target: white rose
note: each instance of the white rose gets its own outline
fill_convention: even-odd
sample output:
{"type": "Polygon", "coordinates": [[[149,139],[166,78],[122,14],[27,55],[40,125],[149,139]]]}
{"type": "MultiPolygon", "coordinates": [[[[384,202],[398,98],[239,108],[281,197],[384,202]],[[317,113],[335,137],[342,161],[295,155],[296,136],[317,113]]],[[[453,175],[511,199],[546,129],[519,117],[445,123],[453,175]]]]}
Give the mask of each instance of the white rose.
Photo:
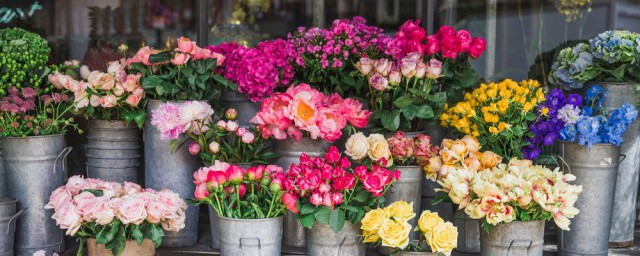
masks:
{"type": "Polygon", "coordinates": [[[346,154],[354,160],[358,161],[366,157],[369,150],[369,144],[366,137],[362,132],[358,132],[350,137],[347,141],[345,146],[346,148],[346,154]]]}

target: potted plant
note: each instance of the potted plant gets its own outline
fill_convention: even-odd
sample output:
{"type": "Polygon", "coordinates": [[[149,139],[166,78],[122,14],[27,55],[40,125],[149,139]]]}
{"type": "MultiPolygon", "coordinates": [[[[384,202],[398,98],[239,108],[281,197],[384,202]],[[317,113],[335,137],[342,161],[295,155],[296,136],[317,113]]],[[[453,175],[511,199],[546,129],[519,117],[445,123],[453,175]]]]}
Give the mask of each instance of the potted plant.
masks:
{"type": "Polygon", "coordinates": [[[141,162],[139,129],[143,126],[146,114],[143,107],[145,94],[139,83],[140,75],[126,74],[124,60],[109,62],[107,72],[91,71],[85,66],[80,67],[79,71],[80,79],[57,72],[51,76],[51,82],[57,87],[67,86],[74,99],[74,113],[82,114],[89,120],[86,150],[87,160],[87,177],[119,182],[126,181],[137,182],[137,172],[141,162]]]}
{"type": "MultiPolygon", "coordinates": [[[[580,89],[587,85],[598,85],[608,92],[602,103],[603,107],[608,111],[621,107],[623,103],[637,104],[637,95],[634,90],[640,79],[638,72],[640,68],[637,61],[640,34],[623,30],[613,30],[604,32],[584,43],[563,49],[555,59],[549,77],[550,84],[567,89],[580,89]]],[[[638,187],[638,179],[629,179],[628,177],[638,177],[638,157],[631,157],[625,161],[620,163],[615,194],[614,205],[615,211],[612,218],[612,226],[610,238],[610,245],[614,247],[626,247],[631,246],[633,241],[634,227],[633,219],[636,214],[636,201],[637,193],[628,193],[627,187],[638,187]]],[[[624,135],[625,142],[621,148],[621,154],[628,155],[635,155],[640,144],[640,138],[636,131],[640,129],[640,122],[633,122],[631,131],[624,135]]]]}
{"type": "Polygon", "coordinates": [[[291,84],[294,74],[293,61],[297,55],[293,46],[290,42],[282,39],[261,42],[255,47],[250,48],[238,44],[234,42],[228,43],[224,43],[214,46],[209,46],[206,48],[228,57],[222,65],[218,72],[222,75],[229,81],[237,84],[237,90],[225,90],[222,94],[221,101],[222,107],[229,109],[232,108],[239,111],[238,120],[241,126],[245,126],[249,124],[249,120],[260,110],[260,101],[264,98],[270,96],[277,88],[285,88],[291,84]]]}
{"type": "Polygon", "coordinates": [[[204,203],[211,206],[217,215],[220,240],[220,252],[224,255],[270,255],[274,256],[281,255],[281,244],[283,224],[283,216],[286,211],[281,199],[284,193],[282,189],[284,177],[282,168],[275,165],[256,165],[245,169],[239,166],[216,160],[212,166],[199,169],[194,175],[194,182],[196,186],[194,203],[199,204],[204,203]]]}
{"type": "Polygon", "coordinates": [[[0,92],[3,96],[0,100],[0,128],[2,137],[2,156],[4,168],[0,174],[4,177],[1,182],[0,193],[19,200],[20,208],[27,208],[24,215],[17,223],[17,232],[15,245],[17,254],[32,254],[41,249],[49,252],[62,250],[63,238],[62,233],[53,225],[52,221],[41,217],[48,214],[44,207],[47,196],[63,182],[66,156],[72,149],[66,147],[64,136],[68,129],[77,129],[74,119],[68,115],[73,107],[72,100],[64,93],[68,88],[57,88],[46,78],[53,70],[63,70],[63,66],[46,66],[50,49],[46,40],[37,35],[18,28],[0,29],[0,47],[2,48],[3,56],[0,66],[3,81],[0,92]],[[31,239],[33,237],[42,237],[41,243],[31,239]],[[43,181],[37,186],[32,185],[34,180],[43,181]]]}
{"type": "Polygon", "coordinates": [[[471,218],[482,220],[481,245],[481,255],[541,255],[542,251],[544,231],[544,221],[553,219],[560,229],[568,230],[572,218],[579,213],[575,205],[578,196],[582,191],[582,186],[571,185],[569,182],[576,180],[576,176],[569,174],[564,174],[557,169],[553,171],[542,166],[535,165],[529,160],[520,160],[515,158],[510,160],[508,164],[500,164],[496,167],[485,171],[476,172],[464,166],[449,173],[440,183],[442,187],[441,191],[452,199],[459,202],[459,208],[464,210],[471,218]],[[528,238],[523,242],[522,237],[528,238]]]}
{"type": "MultiPolygon", "coordinates": [[[[222,89],[235,86],[214,71],[224,62],[225,56],[199,47],[192,41],[186,38],[179,38],[177,48],[166,51],[159,51],[147,46],[142,48],[132,57],[126,60],[132,74],[141,73],[140,82],[145,94],[149,99],[147,106],[147,113],[152,113],[164,102],[175,102],[190,100],[211,100],[218,99],[222,89]]],[[[192,194],[194,187],[191,178],[193,171],[201,166],[198,158],[189,154],[187,147],[177,147],[173,151],[169,143],[163,141],[164,135],[148,121],[144,130],[145,164],[145,185],[154,189],[169,188],[175,191],[185,198],[192,194]]],[[[196,206],[191,206],[187,211],[187,227],[178,234],[168,233],[162,245],[169,247],[180,247],[192,245],[197,242],[197,216],[198,212],[196,206]]],[[[187,137],[182,135],[178,144],[184,144],[187,137]]]]}
{"type": "Polygon", "coordinates": [[[53,210],[52,218],[61,229],[66,229],[66,235],[75,237],[79,243],[78,256],[82,256],[86,246],[89,256],[117,255],[130,256],[150,256],[155,255],[155,248],[161,245],[165,231],[177,231],[185,227],[185,212],[187,205],[178,194],[166,189],[159,191],[145,189],[134,183],[126,182],[122,183],[110,182],[89,178],[85,179],[81,176],[74,176],[69,178],[67,184],[60,187],[52,192],[46,207],[53,210]]]}
{"type": "Polygon", "coordinates": [[[364,249],[357,239],[359,222],[367,211],[380,205],[384,194],[388,191],[392,183],[400,178],[400,173],[396,171],[392,172],[383,166],[387,166],[386,159],[380,159],[377,165],[370,167],[359,165],[352,169],[351,163],[346,157],[342,157],[337,148],[333,145],[323,157],[311,157],[306,154],[302,154],[299,164],[293,164],[285,173],[283,202],[289,211],[295,214],[302,226],[306,228],[307,248],[306,255],[336,255],[340,252],[350,255],[364,255],[364,249]]]}
{"type": "MultiPolygon", "coordinates": [[[[549,95],[549,100],[558,103],[550,109],[549,114],[538,121],[541,128],[545,122],[558,123],[559,130],[553,131],[547,131],[547,134],[557,133],[559,139],[557,146],[559,164],[566,173],[571,173],[577,177],[575,183],[583,186],[584,192],[575,204],[581,210],[581,214],[575,218],[572,230],[560,231],[559,238],[563,238],[558,248],[561,253],[569,251],[587,254],[597,254],[607,250],[610,240],[609,233],[612,223],[608,222],[596,223],[592,221],[597,216],[610,219],[613,213],[614,205],[614,194],[619,164],[625,160],[620,153],[620,146],[624,141],[623,136],[626,130],[637,119],[638,112],[635,108],[627,103],[623,103],[621,107],[610,112],[605,110],[601,104],[607,91],[594,84],[587,92],[584,99],[575,93],[566,97],[558,88],[549,95]],[[599,239],[590,239],[588,247],[583,239],[588,236],[594,236],[599,239]]],[[[537,129],[536,134],[545,134],[537,129]]]]}
{"type": "Polygon", "coordinates": [[[422,212],[415,227],[409,224],[408,220],[413,219],[417,216],[411,209],[411,204],[404,201],[398,201],[384,208],[374,209],[366,213],[362,220],[362,234],[365,243],[380,244],[394,249],[390,255],[408,256],[413,255],[420,256],[451,255],[451,251],[456,247],[458,232],[456,227],[451,222],[446,222],[435,213],[428,211],[422,212]],[[412,241],[410,237],[411,231],[417,232],[418,239],[412,241]]]}

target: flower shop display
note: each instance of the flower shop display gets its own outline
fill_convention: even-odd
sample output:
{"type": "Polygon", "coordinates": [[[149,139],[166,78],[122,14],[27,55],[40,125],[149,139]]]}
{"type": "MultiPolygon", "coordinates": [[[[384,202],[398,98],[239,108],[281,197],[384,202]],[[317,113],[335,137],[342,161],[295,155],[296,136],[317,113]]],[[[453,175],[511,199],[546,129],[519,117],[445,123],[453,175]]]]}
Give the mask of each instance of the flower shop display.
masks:
{"type": "MultiPolygon", "coordinates": [[[[518,83],[508,78],[498,83],[481,84],[479,88],[465,94],[464,100],[446,108],[440,119],[443,126],[450,127],[459,133],[476,137],[484,149],[494,152],[507,160],[514,158],[523,158],[522,148],[530,144],[526,139],[532,136],[528,131],[530,123],[536,120],[536,114],[537,106],[545,101],[545,96],[539,82],[534,80],[525,80],[518,83]]],[[[548,111],[543,108],[542,111],[548,111]]]]}
{"type": "Polygon", "coordinates": [[[428,211],[422,212],[414,228],[408,221],[415,218],[416,214],[412,210],[412,204],[405,201],[397,201],[384,208],[374,209],[366,213],[362,220],[361,228],[365,243],[380,244],[394,249],[391,255],[422,255],[427,256],[434,255],[451,255],[451,251],[456,247],[458,233],[456,228],[451,222],[446,222],[436,213],[428,211]],[[412,240],[410,238],[411,231],[417,232],[418,240],[412,240]]]}
{"type": "Polygon", "coordinates": [[[339,246],[345,236],[357,236],[358,230],[358,224],[366,212],[381,204],[380,200],[390,187],[392,183],[400,178],[400,173],[386,169],[387,164],[385,159],[380,159],[376,165],[370,167],[359,165],[353,168],[347,157],[342,157],[336,146],[331,146],[323,157],[311,157],[306,154],[302,154],[299,164],[293,164],[285,173],[285,179],[282,183],[285,193],[282,198],[284,204],[288,210],[295,214],[302,226],[306,228],[307,250],[307,255],[335,255],[339,250],[350,255],[364,255],[364,250],[358,242],[353,242],[353,246],[339,246]],[[327,243],[336,245],[331,247],[326,247],[327,243]]]}
{"type": "Polygon", "coordinates": [[[83,115],[89,120],[86,149],[88,177],[111,181],[120,182],[124,181],[137,182],[138,167],[141,163],[141,138],[139,129],[143,126],[146,114],[143,107],[145,94],[139,83],[140,75],[126,74],[124,59],[118,61],[109,62],[106,73],[97,70],[91,71],[84,65],[75,73],[80,75],[80,79],[57,72],[50,77],[51,82],[58,88],[67,88],[74,100],[74,112],[83,115]]]}
{"type": "Polygon", "coordinates": [[[555,223],[560,229],[569,230],[570,219],[575,217],[580,211],[574,206],[584,187],[569,184],[577,178],[573,174],[559,172],[559,169],[551,170],[542,166],[535,165],[529,160],[519,160],[515,158],[509,161],[509,165],[501,164],[494,168],[489,170],[477,172],[467,167],[457,168],[439,182],[442,186],[441,191],[458,204],[459,208],[472,218],[482,220],[481,228],[486,232],[481,232],[481,255],[503,255],[512,243],[511,255],[542,255],[542,250],[544,227],[544,221],[553,219],[555,223]],[[528,237],[527,245],[516,244],[522,237],[528,237]]]}
{"type": "Polygon", "coordinates": [[[39,250],[54,251],[61,251],[63,242],[62,234],[48,217],[43,205],[50,192],[63,183],[66,156],[72,148],[67,148],[64,139],[65,132],[70,129],[77,129],[74,118],[68,115],[73,107],[69,98],[65,93],[65,89],[58,89],[48,81],[47,76],[57,70],[62,71],[67,68],[62,65],[46,66],[50,50],[46,40],[36,34],[20,29],[0,29],[0,43],[2,50],[10,52],[2,60],[0,65],[3,82],[1,87],[0,112],[0,127],[2,138],[2,156],[4,168],[0,174],[5,176],[0,183],[0,194],[6,188],[6,196],[18,199],[20,208],[26,208],[25,213],[16,223],[15,253],[19,255],[30,255],[39,250]]]}
{"type": "Polygon", "coordinates": [[[185,227],[185,211],[187,206],[177,193],[167,190],[156,191],[151,189],[145,189],[134,183],[126,182],[122,183],[110,182],[78,176],[69,177],[67,184],[60,187],[52,192],[45,208],[53,210],[52,218],[60,228],[66,230],[66,235],[75,237],[79,243],[78,255],[83,255],[85,244],[89,247],[88,255],[131,255],[135,252],[139,255],[155,255],[155,248],[161,245],[165,231],[178,231],[185,227]]]}
{"type": "Polygon", "coordinates": [[[212,230],[212,235],[219,236],[221,254],[228,255],[250,254],[250,250],[262,255],[281,255],[281,245],[283,217],[286,210],[282,201],[284,176],[282,168],[274,165],[262,165],[252,166],[246,169],[236,165],[216,160],[212,166],[200,168],[194,175],[194,182],[196,186],[194,203],[199,204],[203,203],[213,207],[218,218],[209,218],[219,222],[217,226],[218,230],[212,230]]]}

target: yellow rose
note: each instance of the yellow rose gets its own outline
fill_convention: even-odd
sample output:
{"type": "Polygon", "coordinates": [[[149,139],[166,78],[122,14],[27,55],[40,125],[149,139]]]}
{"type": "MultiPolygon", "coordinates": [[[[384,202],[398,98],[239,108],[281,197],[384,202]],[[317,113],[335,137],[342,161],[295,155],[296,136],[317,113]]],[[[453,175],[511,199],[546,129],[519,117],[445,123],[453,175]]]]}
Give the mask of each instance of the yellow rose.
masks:
{"type": "Polygon", "coordinates": [[[388,218],[385,211],[383,209],[377,208],[367,212],[361,221],[361,229],[365,231],[369,231],[376,232],[380,227],[381,226],[384,219],[388,218]]]}
{"type": "Polygon", "coordinates": [[[423,212],[422,213],[418,221],[418,226],[420,230],[423,233],[431,232],[438,225],[444,221],[438,214],[437,212],[432,212],[428,210],[423,212]]]}
{"type": "Polygon", "coordinates": [[[364,239],[363,242],[366,243],[373,243],[377,242],[380,238],[380,237],[378,234],[378,230],[374,230],[376,231],[363,231],[363,235],[364,239]]]}
{"type": "Polygon", "coordinates": [[[424,166],[423,169],[425,172],[427,179],[434,181],[436,180],[439,172],[443,164],[441,158],[438,156],[432,156],[429,160],[427,165],[424,166]]]}
{"type": "Polygon", "coordinates": [[[463,164],[470,170],[475,173],[475,172],[479,171],[482,166],[481,162],[476,158],[474,157],[470,157],[463,160],[463,164]]]}
{"type": "Polygon", "coordinates": [[[482,164],[484,169],[490,168],[489,169],[493,168],[502,162],[502,157],[490,151],[486,151],[484,152],[483,152],[481,157],[480,160],[482,164]]]}
{"type": "Polygon", "coordinates": [[[402,249],[406,248],[409,243],[409,234],[411,230],[411,225],[407,221],[388,219],[386,219],[383,223],[378,233],[383,245],[388,247],[402,249]]]}
{"type": "Polygon", "coordinates": [[[432,252],[442,253],[448,256],[450,255],[452,250],[457,247],[457,242],[458,232],[456,227],[452,223],[448,222],[443,222],[436,226],[433,231],[428,233],[425,237],[427,241],[431,248],[432,252]]]}
{"type": "Polygon", "coordinates": [[[402,220],[407,221],[414,218],[416,214],[413,211],[413,202],[409,203],[405,201],[400,200],[392,203],[384,209],[386,214],[387,218],[393,218],[397,220],[402,220]]]}
{"type": "Polygon", "coordinates": [[[459,158],[457,154],[454,151],[446,149],[442,149],[444,150],[440,150],[440,156],[443,162],[443,163],[447,164],[451,164],[451,165],[455,164],[459,162],[459,158]]]}
{"type": "Polygon", "coordinates": [[[477,138],[471,137],[473,136],[466,135],[460,140],[464,141],[470,153],[471,152],[478,152],[481,148],[481,146],[477,138]]]}
{"type": "Polygon", "coordinates": [[[362,159],[367,156],[369,149],[369,144],[366,136],[361,132],[352,135],[347,141],[345,147],[346,147],[345,154],[352,158],[353,160],[357,161],[362,159]]]}
{"type": "Polygon", "coordinates": [[[391,166],[392,164],[391,154],[388,143],[384,136],[380,134],[372,134],[368,137],[369,149],[368,155],[372,160],[377,161],[381,159],[381,158],[385,158],[388,162],[387,167],[391,166]]]}
{"type": "Polygon", "coordinates": [[[441,144],[443,148],[450,148],[454,141],[450,139],[443,139],[442,144],[441,144]]]}
{"type": "Polygon", "coordinates": [[[469,151],[469,150],[467,147],[465,142],[461,140],[456,140],[451,146],[449,149],[455,153],[458,157],[458,159],[464,159],[467,155],[469,151]]]}

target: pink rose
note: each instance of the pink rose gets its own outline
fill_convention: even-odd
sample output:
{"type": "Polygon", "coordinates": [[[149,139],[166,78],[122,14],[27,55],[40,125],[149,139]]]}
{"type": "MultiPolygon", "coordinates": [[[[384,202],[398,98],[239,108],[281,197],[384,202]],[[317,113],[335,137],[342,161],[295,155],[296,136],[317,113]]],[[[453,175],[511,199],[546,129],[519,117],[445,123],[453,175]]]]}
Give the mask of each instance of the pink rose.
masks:
{"type": "Polygon", "coordinates": [[[136,107],[139,103],[141,99],[140,97],[132,94],[133,95],[129,95],[124,101],[132,107],[136,107]]]}
{"type": "Polygon", "coordinates": [[[377,73],[381,74],[383,76],[387,76],[389,73],[392,67],[392,62],[387,59],[379,59],[374,61],[374,67],[377,73]]]}
{"type": "Polygon", "coordinates": [[[386,177],[386,176],[379,172],[375,172],[369,174],[362,180],[364,189],[371,193],[376,197],[380,197],[384,191],[385,186],[389,184],[390,177],[386,177]]]}
{"type": "Polygon", "coordinates": [[[94,107],[98,107],[100,104],[100,96],[95,95],[91,95],[89,101],[90,105],[94,107]]]}
{"type": "Polygon", "coordinates": [[[323,200],[321,194],[319,193],[312,193],[312,194],[309,200],[310,200],[310,203],[316,206],[317,206],[321,205],[323,200]]]}
{"type": "Polygon", "coordinates": [[[97,208],[99,200],[93,193],[89,192],[83,192],[73,198],[76,203],[77,210],[75,211],[80,214],[85,221],[91,221],[91,217],[94,212],[97,208]]]}
{"type": "Polygon", "coordinates": [[[408,20],[403,24],[400,26],[399,31],[398,33],[400,37],[407,37],[413,40],[422,40],[426,34],[426,32],[420,25],[420,20],[418,19],[414,21],[408,20]]]}
{"type": "Polygon", "coordinates": [[[100,201],[96,209],[93,213],[92,218],[93,219],[95,220],[97,224],[102,225],[106,225],[110,224],[113,220],[115,216],[115,212],[114,211],[111,207],[109,202],[107,201],[100,201]]]}
{"type": "Polygon", "coordinates": [[[52,192],[51,196],[49,197],[49,201],[47,205],[45,205],[46,210],[47,209],[53,209],[58,208],[63,204],[70,202],[72,198],[71,194],[69,192],[65,186],[61,186],[52,192]]]}
{"type": "Polygon", "coordinates": [[[337,191],[350,190],[354,188],[356,183],[356,181],[354,175],[349,173],[337,178],[333,181],[333,189],[337,191]]]}
{"type": "Polygon", "coordinates": [[[62,89],[63,87],[62,83],[59,81],[59,77],[62,75],[57,71],[56,70],[54,74],[50,74],[48,75],[48,79],[51,84],[53,84],[56,89],[62,89]]]}
{"type": "Polygon", "coordinates": [[[342,193],[332,193],[331,195],[332,203],[333,205],[337,205],[341,204],[344,200],[342,193]]]}
{"type": "Polygon", "coordinates": [[[459,46],[457,40],[454,36],[447,36],[447,37],[440,39],[440,44],[442,55],[443,57],[451,59],[455,59],[456,58],[459,51],[460,51],[459,46]]]}
{"type": "Polygon", "coordinates": [[[164,189],[157,193],[157,201],[161,203],[170,211],[178,211],[182,210],[183,211],[187,209],[187,206],[185,202],[180,197],[177,193],[164,189]]]}
{"type": "Polygon", "coordinates": [[[362,75],[367,75],[372,71],[373,67],[373,61],[370,59],[366,57],[361,57],[359,61],[355,65],[362,75]]]}
{"type": "Polygon", "coordinates": [[[282,197],[281,199],[283,203],[287,209],[295,214],[299,213],[299,209],[297,207],[297,202],[298,198],[296,196],[289,192],[285,192],[282,197]]]}
{"type": "Polygon", "coordinates": [[[216,59],[216,65],[219,66],[223,65],[225,60],[225,56],[219,53],[213,52],[211,52],[210,58],[212,58],[216,59]]]}
{"type": "Polygon", "coordinates": [[[106,75],[102,76],[99,82],[99,86],[95,87],[97,88],[100,89],[107,91],[112,89],[115,85],[115,78],[113,75],[109,74],[104,74],[106,75]]]}
{"type": "Polygon", "coordinates": [[[422,55],[424,52],[424,45],[421,44],[420,41],[415,40],[411,40],[404,43],[404,51],[407,52],[411,53],[413,52],[422,55]]]}
{"type": "Polygon", "coordinates": [[[135,183],[126,181],[125,180],[123,189],[125,190],[125,194],[129,195],[139,193],[142,191],[142,187],[135,183]]]}
{"type": "Polygon", "coordinates": [[[392,69],[389,75],[389,83],[391,86],[395,86],[400,84],[402,77],[402,76],[399,70],[396,68],[397,69],[392,69]]]}
{"type": "Polygon", "coordinates": [[[434,36],[428,36],[426,40],[427,40],[427,42],[425,46],[425,50],[424,50],[427,55],[433,55],[439,52],[440,50],[439,40],[434,36]]]}
{"type": "Polygon", "coordinates": [[[85,180],[81,175],[76,175],[69,178],[66,185],[65,185],[71,196],[74,196],[78,194],[81,189],[83,189],[83,185],[85,181],[85,180]]]}
{"type": "Polygon", "coordinates": [[[117,104],[117,99],[115,95],[105,95],[100,98],[100,105],[104,108],[108,108],[115,107],[117,104]]]}
{"type": "Polygon", "coordinates": [[[200,48],[196,46],[191,53],[191,57],[192,56],[194,60],[207,59],[212,57],[213,55],[211,51],[207,49],[200,48]]]}
{"type": "Polygon", "coordinates": [[[470,33],[466,30],[460,30],[455,33],[456,40],[457,39],[459,50],[461,52],[467,52],[469,49],[472,41],[470,33]]]}
{"type": "Polygon", "coordinates": [[[115,96],[119,96],[118,97],[123,95],[125,91],[121,83],[117,83],[113,89],[112,91],[115,96]]]}
{"type": "Polygon", "coordinates": [[[387,140],[389,145],[390,150],[393,158],[397,159],[401,161],[405,161],[413,156],[414,148],[414,142],[412,138],[405,137],[404,132],[399,131],[387,140]]]}
{"type": "Polygon", "coordinates": [[[375,89],[379,91],[384,91],[387,87],[389,83],[389,82],[386,78],[379,74],[376,74],[369,78],[369,84],[375,89]]]}
{"type": "Polygon", "coordinates": [[[149,223],[156,224],[161,222],[163,218],[166,214],[167,208],[166,210],[165,206],[158,202],[150,202],[147,208],[147,215],[146,219],[149,223]]]}
{"type": "Polygon", "coordinates": [[[132,93],[133,92],[138,88],[140,87],[139,80],[141,76],[139,73],[135,75],[131,74],[130,74],[126,76],[126,80],[122,83],[122,85],[126,92],[132,93]]]}
{"type": "Polygon", "coordinates": [[[420,165],[424,165],[428,164],[429,160],[432,155],[431,149],[431,145],[430,136],[423,134],[418,134],[415,139],[415,156],[418,164],[420,165]]]}
{"type": "Polygon", "coordinates": [[[426,69],[426,77],[430,78],[431,79],[436,79],[440,77],[442,70],[442,62],[441,62],[438,60],[433,58],[431,59],[430,59],[428,67],[426,69]]]}
{"type": "Polygon", "coordinates": [[[165,231],[176,232],[184,228],[185,226],[186,215],[185,215],[184,211],[182,211],[178,212],[170,213],[164,216],[164,220],[160,223],[162,227],[165,231]]]}
{"type": "Polygon", "coordinates": [[[140,98],[143,98],[145,94],[143,89],[139,87],[140,88],[135,89],[133,93],[131,94],[134,95],[140,98]]]}
{"type": "Polygon", "coordinates": [[[443,38],[450,37],[454,36],[455,30],[453,27],[449,26],[441,26],[437,32],[436,35],[438,39],[442,40],[443,38]]]}
{"type": "Polygon", "coordinates": [[[472,58],[476,59],[480,57],[484,51],[486,46],[486,41],[482,38],[477,37],[472,39],[470,48],[469,49],[469,54],[472,58]]]}
{"type": "Polygon", "coordinates": [[[123,197],[123,202],[119,206],[117,216],[120,221],[124,224],[133,224],[138,225],[143,223],[147,216],[147,213],[145,209],[145,202],[141,197],[133,195],[123,197]]]}
{"type": "Polygon", "coordinates": [[[172,64],[177,66],[184,65],[190,58],[191,57],[187,54],[183,53],[175,53],[175,54],[171,60],[171,62],[172,64]]]}
{"type": "Polygon", "coordinates": [[[417,66],[415,77],[421,79],[425,77],[427,70],[428,66],[423,62],[422,61],[418,63],[417,66]]]}
{"type": "Polygon", "coordinates": [[[77,213],[77,208],[73,203],[69,202],[63,204],[58,208],[54,210],[55,214],[51,218],[57,221],[56,222],[61,229],[67,229],[66,234],[70,236],[74,236],[79,229],[82,223],[81,215],[77,213]]]}
{"type": "Polygon", "coordinates": [[[323,193],[322,195],[323,201],[323,205],[327,206],[331,208],[333,208],[333,201],[331,195],[331,193],[323,193]]]}
{"type": "Polygon", "coordinates": [[[401,60],[401,69],[402,73],[405,77],[410,78],[414,76],[416,72],[417,64],[422,61],[422,60],[419,53],[415,52],[411,52],[401,60]]]}
{"type": "Polygon", "coordinates": [[[340,106],[340,111],[341,115],[345,116],[348,122],[353,126],[357,128],[364,128],[368,123],[369,118],[371,114],[371,112],[367,110],[362,110],[363,106],[361,102],[351,98],[346,98],[340,106]]]}
{"type": "Polygon", "coordinates": [[[191,53],[194,48],[196,47],[196,43],[192,41],[189,38],[181,37],[177,39],[178,44],[178,48],[176,50],[181,52],[184,53],[191,53]]]}

